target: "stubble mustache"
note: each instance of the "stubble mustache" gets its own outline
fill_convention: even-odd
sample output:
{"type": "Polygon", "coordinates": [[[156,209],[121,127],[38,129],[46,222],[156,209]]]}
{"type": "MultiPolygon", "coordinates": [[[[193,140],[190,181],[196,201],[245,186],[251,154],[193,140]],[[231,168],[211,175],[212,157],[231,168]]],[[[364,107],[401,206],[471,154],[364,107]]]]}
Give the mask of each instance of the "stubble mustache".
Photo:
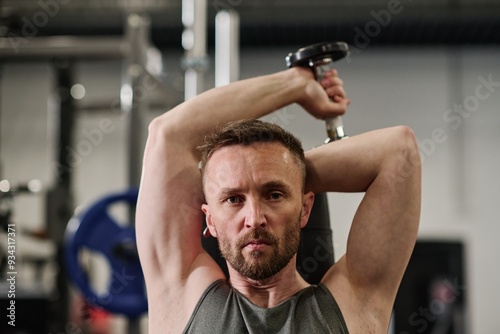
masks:
{"type": "Polygon", "coordinates": [[[267,231],[263,229],[255,229],[249,232],[239,239],[236,245],[237,249],[241,249],[243,248],[249,243],[256,240],[269,245],[276,245],[278,242],[278,238],[277,238],[273,235],[267,231]]]}

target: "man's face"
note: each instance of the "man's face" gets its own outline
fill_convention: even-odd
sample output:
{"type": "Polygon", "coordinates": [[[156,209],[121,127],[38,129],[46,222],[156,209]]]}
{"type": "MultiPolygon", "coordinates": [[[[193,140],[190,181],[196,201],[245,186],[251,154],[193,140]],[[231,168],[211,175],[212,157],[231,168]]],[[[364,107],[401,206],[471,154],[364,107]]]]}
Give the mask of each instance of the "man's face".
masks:
{"type": "Polygon", "coordinates": [[[300,237],[300,229],[306,224],[312,204],[312,197],[302,194],[302,178],[298,166],[291,153],[279,143],[257,143],[247,146],[237,145],[225,147],[214,153],[205,170],[204,190],[207,203],[202,208],[207,218],[207,223],[213,236],[217,237],[222,254],[232,267],[242,275],[254,280],[262,280],[275,275],[288,264],[297,251],[300,237]]]}

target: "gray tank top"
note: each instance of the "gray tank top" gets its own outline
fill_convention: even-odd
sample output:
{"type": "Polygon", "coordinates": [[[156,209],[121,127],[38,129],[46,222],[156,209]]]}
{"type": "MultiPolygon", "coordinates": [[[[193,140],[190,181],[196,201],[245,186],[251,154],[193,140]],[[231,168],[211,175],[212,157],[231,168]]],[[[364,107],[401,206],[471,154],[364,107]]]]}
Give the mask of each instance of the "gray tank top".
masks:
{"type": "Polygon", "coordinates": [[[264,308],[255,305],[232,287],[224,280],[217,280],[208,287],[201,297],[183,333],[196,333],[219,334],[223,333],[240,334],[246,333],[253,334],[262,334],[321,333],[347,334],[348,330],[340,310],[333,296],[327,288],[322,284],[311,286],[300,291],[282,303],[272,308],[264,308]]]}

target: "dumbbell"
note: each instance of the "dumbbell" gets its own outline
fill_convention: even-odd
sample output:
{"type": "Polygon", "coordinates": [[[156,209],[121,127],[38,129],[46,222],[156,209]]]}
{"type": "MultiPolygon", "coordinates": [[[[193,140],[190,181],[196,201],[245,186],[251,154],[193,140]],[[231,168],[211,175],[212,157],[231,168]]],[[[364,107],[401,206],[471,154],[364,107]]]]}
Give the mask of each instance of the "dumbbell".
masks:
{"type": "MultiPolygon", "coordinates": [[[[292,67],[297,66],[308,67],[312,69],[318,82],[322,81],[325,73],[333,68],[333,62],[343,58],[349,54],[349,48],[347,44],[343,42],[326,42],[324,43],[319,43],[301,48],[294,52],[289,53],[286,58],[286,63],[287,67],[292,67]]],[[[325,119],[327,134],[328,138],[324,141],[326,143],[347,138],[347,135],[345,134],[342,120],[340,116],[325,119]]]]}

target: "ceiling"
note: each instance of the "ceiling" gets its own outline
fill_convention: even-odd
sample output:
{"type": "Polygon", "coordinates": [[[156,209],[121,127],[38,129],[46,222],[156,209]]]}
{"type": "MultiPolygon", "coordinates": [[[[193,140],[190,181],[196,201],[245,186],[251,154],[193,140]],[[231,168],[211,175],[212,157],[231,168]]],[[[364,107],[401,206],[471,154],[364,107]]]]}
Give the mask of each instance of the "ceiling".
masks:
{"type": "MultiPolygon", "coordinates": [[[[469,45],[500,44],[500,0],[334,0],[207,0],[209,46],[212,38],[215,13],[221,9],[232,9],[240,14],[240,38],[242,47],[263,47],[285,45],[303,45],[326,40],[343,40],[354,46],[373,45],[469,45]]],[[[36,36],[67,35],[113,35],[123,33],[124,16],[131,12],[146,13],[150,15],[152,24],[151,36],[155,45],[160,48],[181,48],[181,36],[183,28],[181,20],[181,0],[0,0],[1,22],[0,35],[16,34],[22,35],[27,23],[36,24],[36,36]]]]}

